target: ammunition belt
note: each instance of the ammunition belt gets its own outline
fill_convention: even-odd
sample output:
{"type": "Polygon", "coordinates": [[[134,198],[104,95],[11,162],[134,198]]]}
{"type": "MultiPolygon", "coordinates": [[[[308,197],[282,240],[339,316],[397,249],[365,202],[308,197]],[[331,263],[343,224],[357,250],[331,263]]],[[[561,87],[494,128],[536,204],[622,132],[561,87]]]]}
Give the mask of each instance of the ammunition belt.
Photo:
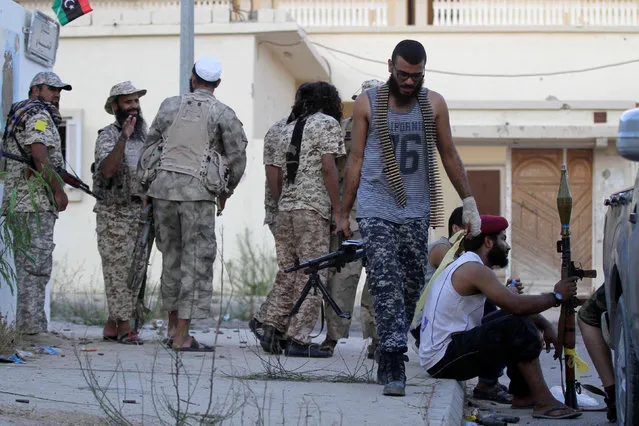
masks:
{"type": "MultiPolygon", "coordinates": [[[[444,208],[439,169],[437,162],[436,131],[434,116],[426,91],[420,91],[418,95],[418,101],[422,117],[425,141],[424,149],[428,170],[428,185],[430,205],[430,227],[444,226],[443,218],[444,208]]],[[[376,101],[374,107],[374,116],[373,121],[379,138],[384,169],[389,184],[394,193],[398,206],[405,207],[407,201],[407,197],[395,155],[393,145],[388,128],[387,120],[389,104],[389,88],[387,83],[379,87],[376,101]]]]}

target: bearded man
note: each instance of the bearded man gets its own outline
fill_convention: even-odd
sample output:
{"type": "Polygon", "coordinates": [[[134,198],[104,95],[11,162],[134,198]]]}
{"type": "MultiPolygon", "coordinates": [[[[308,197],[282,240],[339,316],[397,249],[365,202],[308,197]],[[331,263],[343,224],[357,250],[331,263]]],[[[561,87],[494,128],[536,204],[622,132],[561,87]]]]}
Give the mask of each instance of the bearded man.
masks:
{"type": "Polygon", "coordinates": [[[534,318],[541,318],[537,314],[556,306],[577,294],[576,276],[560,280],[555,286],[553,293],[538,295],[523,295],[505,288],[492,269],[507,267],[510,247],[506,240],[507,220],[500,216],[482,215],[481,220],[481,233],[475,237],[466,237],[463,242],[465,252],[443,270],[431,284],[422,319],[419,353],[421,364],[432,377],[452,379],[464,381],[507,366],[507,373],[510,378],[509,393],[513,395],[512,404],[514,408],[533,408],[532,416],[536,418],[555,419],[577,418],[581,413],[565,405],[554,398],[544,380],[539,361],[539,357],[542,347],[538,332],[543,334],[546,350],[550,351],[550,344],[556,344],[556,335],[548,322],[541,328],[534,318]],[[484,317],[484,307],[487,300],[501,309],[484,317]]]}
{"type": "Polygon", "coordinates": [[[69,91],[73,88],[52,71],[36,73],[30,84],[29,98],[13,104],[8,114],[3,139],[3,152],[23,157],[23,161],[8,161],[2,207],[4,214],[12,207],[17,225],[26,228],[30,236],[28,246],[15,252],[15,268],[17,295],[16,327],[24,342],[33,345],[57,345],[61,340],[48,332],[48,324],[45,312],[45,289],[50,279],[53,265],[52,254],[55,246],[53,235],[59,212],[65,211],[68,204],[68,198],[55,172],[56,168],[64,166],[61,137],[58,128],[63,120],[58,109],[62,90],[69,91]],[[43,178],[46,185],[39,184],[43,178]]]}
{"type": "Polygon", "coordinates": [[[436,155],[439,151],[445,171],[464,204],[463,223],[470,226],[470,235],[478,235],[480,231],[479,213],[469,185],[464,167],[453,143],[446,102],[439,93],[423,88],[426,53],[423,46],[415,40],[404,40],[396,46],[388,63],[389,79],[386,84],[367,90],[358,97],[354,105],[351,152],[347,163],[346,183],[337,230],[350,237],[349,215],[357,197],[357,218],[365,249],[369,287],[373,300],[379,337],[378,383],[385,385],[383,395],[404,396],[406,383],[404,354],[407,350],[407,334],[424,281],[427,261],[428,227],[443,225],[443,202],[436,155]]]}
{"type": "Polygon", "coordinates": [[[115,121],[99,131],[95,147],[95,162],[93,166],[93,191],[102,198],[95,203],[97,240],[98,248],[101,258],[109,316],[103,331],[103,338],[125,344],[142,344],[135,329],[131,326],[130,321],[135,315],[135,307],[139,289],[130,288],[128,279],[132,261],[132,254],[140,231],[139,217],[143,204],[144,193],[136,173],[138,160],[147,135],[147,127],[141,112],[139,99],[146,94],[146,90],[136,88],[129,80],[117,84],[112,87],[104,107],[107,113],[115,116],[115,121]]]}

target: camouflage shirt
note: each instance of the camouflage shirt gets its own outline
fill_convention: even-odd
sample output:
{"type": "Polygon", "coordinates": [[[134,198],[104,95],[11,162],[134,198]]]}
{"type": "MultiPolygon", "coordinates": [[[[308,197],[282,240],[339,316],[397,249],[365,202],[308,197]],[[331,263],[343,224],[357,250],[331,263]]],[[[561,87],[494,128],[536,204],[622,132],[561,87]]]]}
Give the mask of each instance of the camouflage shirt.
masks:
{"type": "MultiPolygon", "coordinates": [[[[339,122],[333,118],[322,113],[317,113],[308,117],[304,129],[300,148],[299,165],[294,183],[287,183],[286,150],[278,153],[278,165],[283,169],[284,181],[281,197],[278,205],[279,211],[314,210],[326,219],[330,220],[331,214],[331,204],[328,192],[325,186],[322,168],[322,155],[327,154],[334,154],[338,157],[345,155],[345,151],[342,130],[339,122]]],[[[282,143],[290,144],[296,120],[283,127],[282,136],[282,143]]]]}
{"type": "MultiPolygon", "coordinates": [[[[220,115],[208,117],[208,132],[211,138],[210,143],[215,145],[227,162],[229,170],[229,176],[227,196],[231,195],[238,184],[244,172],[246,165],[246,153],[247,139],[242,123],[231,108],[225,105],[220,115]]],[[[182,173],[164,170],[158,170],[157,176],[151,184],[147,193],[149,197],[167,200],[182,201],[213,201],[217,198],[203,186],[200,180],[192,176],[182,173]]],[[[144,147],[157,143],[167,133],[178,113],[181,103],[181,95],[165,99],[160,106],[157,114],[152,123],[144,147]]],[[[196,89],[196,93],[216,98],[212,92],[201,89],[196,89]]]]}
{"type": "Polygon", "coordinates": [[[105,178],[100,171],[100,167],[105,158],[113,151],[121,135],[122,127],[117,121],[99,130],[94,150],[95,162],[95,171],[93,175],[94,183],[94,192],[102,196],[104,200],[96,202],[94,211],[98,211],[105,205],[117,204],[124,205],[129,204],[131,197],[142,197],[143,191],[136,171],[140,153],[145,142],[146,132],[134,132],[126,142],[124,155],[121,163],[115,175],[109,179],[105,178]]]}
{"type": "MultiPolygon", "coordinates": [[[[287,117],[286,117],[273,124],[266,134],[264,138],[263,163],[266,166],[276,164],[277,156],[277,152],[282,150],[286,151],[287,147],[282,145],[281,132],[286,125],[287,117]]],[[[265,219],[264,224],[268,225],[275,223],[275,216],[278,210],[278,202],[271,195],[267,180],[265,183],[265,195],[264,199],[265,215],[265,219]]]]}
{"type": "MultiPolygon", "coordinates": [[[[42,184],[37,182],[32,175],[27,182],[27,177],[29,166],[13,160],[7,159],[7,173],[5,177],[5,184],[2,208],[4,212],[9,205],[11,193],[15,190],[16,196],[15,212],[23,212],[50,211],[57,213],[53,202],[48,194],[48,189],[42,184]],[[33,200],[31,197],[29,187],[33,187],[33,200]]],[[[16,131],[15,136],[27,155],[31,155],[31,145],[35,143],[42,143],[47,149],[49,161],[53,167],[64,167],[64,160],[62,155],[60,134],[49,113],[41,110],[26,121],[24,128],[16,131]]],[[[22,155],[15,140],[12,136],[6,142],[6,151],[13,154],[22,155]]]]}

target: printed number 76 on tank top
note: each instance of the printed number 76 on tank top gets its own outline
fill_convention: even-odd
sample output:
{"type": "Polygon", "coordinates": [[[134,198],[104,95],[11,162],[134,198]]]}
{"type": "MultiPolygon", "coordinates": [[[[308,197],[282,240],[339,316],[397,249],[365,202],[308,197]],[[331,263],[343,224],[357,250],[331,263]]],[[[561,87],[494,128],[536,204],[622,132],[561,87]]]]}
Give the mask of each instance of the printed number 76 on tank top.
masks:
{"type": "Polygon", "coordinates": [[[409,175],[418,171],[423,151],[422,142],[422,138],[420,134],[405,134],[401,135],[390,135],[394,146],[395,154],[400,170],[403,175],[409,175]]]}

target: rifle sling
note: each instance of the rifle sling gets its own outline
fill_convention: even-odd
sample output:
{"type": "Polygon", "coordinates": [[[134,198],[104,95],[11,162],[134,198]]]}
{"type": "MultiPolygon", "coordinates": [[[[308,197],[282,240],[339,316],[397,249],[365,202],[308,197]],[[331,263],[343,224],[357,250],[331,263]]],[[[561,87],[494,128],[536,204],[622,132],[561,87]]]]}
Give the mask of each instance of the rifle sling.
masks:
{"type": "Polygon", "coordinates": [[[306,122],[306,117],[297,120],[294,127],[290,144],[286,155],[287,175],[287,181],[290,185],[294,183],[299,166],[300,153],[304,127],[306,122]]]}

